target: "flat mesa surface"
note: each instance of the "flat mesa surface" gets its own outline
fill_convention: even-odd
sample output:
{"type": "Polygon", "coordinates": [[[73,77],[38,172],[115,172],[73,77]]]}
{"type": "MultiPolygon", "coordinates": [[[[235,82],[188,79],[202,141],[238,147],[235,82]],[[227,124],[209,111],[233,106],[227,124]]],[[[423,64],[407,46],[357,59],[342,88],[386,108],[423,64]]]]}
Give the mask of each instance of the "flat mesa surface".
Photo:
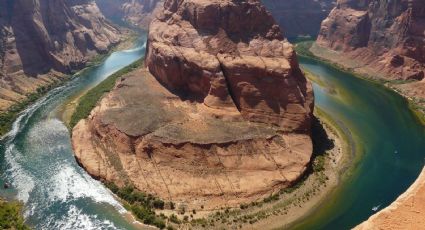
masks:
{"type": "Polygon", "coordinates": [[[150,134],[155,138],[160,138],[162,142],[175,144],[186,143],[204,144],[221,143],[227,143],[242,140],[261,138],[269,139],[277,134],[277,127],[273,127],[269,125],[244,121],[237,111],[231,110],[219,110],[210,108],[202,104],[188,101],[183,101],[176,95],[165,89],[149,72],[144,69],[140,69],[122,78],[112,93],[108,95],[108,106],[101,108],[100,118],[105,125],[113,125],[122,132],[130,136],[138,137],[150,134]]]}

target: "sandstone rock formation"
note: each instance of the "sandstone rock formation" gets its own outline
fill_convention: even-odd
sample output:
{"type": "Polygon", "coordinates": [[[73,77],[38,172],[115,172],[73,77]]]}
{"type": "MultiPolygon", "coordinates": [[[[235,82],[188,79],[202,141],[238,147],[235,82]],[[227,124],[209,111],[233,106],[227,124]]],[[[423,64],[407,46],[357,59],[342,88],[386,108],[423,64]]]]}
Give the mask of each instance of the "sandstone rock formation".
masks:
{"type": "Polygon", "coordinates": [[[332,11],[327,19],[323,21],[316,47],[312,49],[315,54],[329,58],[363,74],[388,79],[413,79],[420,80],[424,78],[425,58],[425,0],[397,0],[393,1],[379,0],[339,0],[336,7],[332,11]],[[337,51],[337,53],[331,54],[321,52],[321,47],[337,51]]]}
{"type": "Polygon", "coordinates": [[[33,92],[39,87],[50,84],[60,78],[59,72],[66,73],[80,69],[92,58],[98,54],[106,53],[111,46],[119,41],[119,31],[106,21],[94,2],[89,0],[37,0],[33,1],[21,0],[13,1],[0,1],[0,8],[0,109],[3,110],[24,97],[28,92],[33,92]]]}
{"type": "Polygon", "coordinates": [[[135,26],[139,27],[143,29],[147,29],[150,23],[154,17],[160,10],[162,6],[163,2],[162,0],[97,0],[97,5],[98,3],[100,9],[105,16],[113,21],[118,21],[123,20],[135,26]]]}
{"type": "Polygon", "coordinates": [[[122,78],[116,85],[115,89],[105,97],[87,119],[79,122],[73,131],[73,145],[77,160],[94,177],[121,184],[132,183],[139,189],[184,206],[198,209],[202,206],[209,209],[226,206],[232,206],[262,198],[290,185],[303,174],[310,161],[312,150],[310,127],[313,105],[312,89],[299,68],[296,55],[292,47],[283,37],[278,26],[259,1],[247,0],[167,0],[161,13],[150,25],[146,63],[149,71],[142,69],[122,78]]]}
{"type": "Polygon", "coordinates": [[[293,38],[300,36],[309,36],[315,38],[318,34],[321,26],[321,22],[326,18],[335,5],[336,0],[262,0],[263,3],[272,14],[283,30],[286,37],[293,38]]]}
{"type": "Polygon", "coordinates": [[[415,229],[425,229],[425,220],[424,216],[425,212],[425,168],[419,177],[413,185],[393,203],[388,207],[382,210],[355,228],[357,230],[367,230],[390,229],[394,230],[415,229]]]}

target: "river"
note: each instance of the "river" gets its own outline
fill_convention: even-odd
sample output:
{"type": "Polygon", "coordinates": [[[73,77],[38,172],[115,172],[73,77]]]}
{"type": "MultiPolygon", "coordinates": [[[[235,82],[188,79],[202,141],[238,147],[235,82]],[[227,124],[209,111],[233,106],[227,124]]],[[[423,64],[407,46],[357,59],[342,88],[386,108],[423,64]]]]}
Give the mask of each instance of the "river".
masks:
{"type": "Polygon", "coordinates": [[[300,57],[300,63],[303,68],[319,77],[319,84],[314,84],[316,106],[331,116],[336,122],[344,125],[355,142],[355,156],[349,169],[343,174],[340,184],[316,210],[295,225],[292,229],[349,229],[357,225],[375,213],[374,206],[378,211],[388,206],[416,180],[425,163],[425,132],[424,127],[409,108],[406,100],[394,92],[378,84],[357,78],[349,73],[340,71],[327,64],[307,58],[300,57]]]}
{"type": "Polygon", "coordinates": [[[11,184],[12,188],[7,190],[1,189],[0,196],[19,199],[24,203],[25,209],[24,215],[28,224],[35,229],[133,229],[134,227],[123,215],[126,211],[110,192],[99,182],[91,178],[77,163],[73,155],[69,131],[58,115],[61,106],[72,98],[101,82],[108,76],[144,56],[147,36],[143,35],[133,49],[113,53],[99,65],[82,71],[79,76],[68,82],[64,86],[54,89],[23,112],[14,124],[13,129],[2,141],[0,149],[2,154],[0,160],[2,172],[1,182],[6,181],[11,184]]]}
{"type": "MultiPolygon", "coordinates": [[[[3,139],[0,147],[1,155],[2,182],[7,181],[12,185],[12,189],[0,189],[0,196],[20,199],[24,204],[27,223],[36,229],[133,229],[134,225],[126,220],[123,215],[126,211],[108,190],[99,182],[93,179],[78,165],[73,156],[69,132],[57,113],[65,103],[101,81],[114,72],[143,57],[145,50],[146,36],[142,36],[134,49],[112,53],[103,63],[84,71],[77,77],[63,86],[53,90],[22,113],[13,126],[13,130],[3,139]]],[[[373,214],[372,208],[378,205],[380,210],[388,205],[410,186],[417,177],[425,161],[425,135],[423,127],[409,109],[405,100],[397,94],[378,85],[359,79],[319,62],[305,58],[300,58],[301,66],[318,76],[323,84],[314,84],[316,100],[316,106],[327,112],[334,120],[345,125],[356,142],[356,156],[353,166],[345,173],[340,186],[330,194],[328,199],[306,218],[295,225],[295,229],[347,229],[356,225],[373,214]]]]}

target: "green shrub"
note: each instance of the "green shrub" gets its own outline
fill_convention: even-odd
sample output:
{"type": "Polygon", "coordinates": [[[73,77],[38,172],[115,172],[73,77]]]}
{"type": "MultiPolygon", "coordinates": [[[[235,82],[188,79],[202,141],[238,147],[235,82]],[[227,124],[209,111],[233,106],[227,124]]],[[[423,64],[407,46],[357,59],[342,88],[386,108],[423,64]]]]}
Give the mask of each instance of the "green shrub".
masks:
{"type": "Polygon", "coordinates": [[[143,63],[141,59],[140,59],[113,74],[107,78],[97,86],[88,91],[85,95],[81,97],[75,110],[71,118],[69,126],[70,126],[71,130],[79,121],[88,117],[93,109],[94,109],[98,102],[104,94],[111,91],[115,85],[116,80],[120,77],[140,67],[143,63]]]}
{"type": "Polygon", "coordinates": [[[173,223],[177,224],[181,224],[181,222],[175,214],[172,214],[169,218],[169,220],[173,223]]]}
{"type": "Polygon", "coordinates": [[[164,201],[156,199],[153,201],[153,207],[157,209],[162,209],[160,210],[164,209],[165,204],[164,201]]]}
{"type": "Polygon", "coordinates": [[[24,224],[24,220],[22,216],[22,205],[18,202],[7,202],[0,200],[0,229],[8,229],[25,230],[29,230],[30,228],[24,224]]]}
{"type": "Polygon", "coordinates": [[[153,225],[163,230],[166,226],[164,220],[164,215],[158,216],[155,215],[154,208],[160,209],[164,209],[164,201],[154,197],[150,194],[146,195],[146,194],[136,189],[130,185],[125,186],[121,188],[112,183],[105,183],[106,186],[113,192],[122,199],[126,201],[125,207],[133,213],[138,219],[142,220],[144,224],[153,225]]]}

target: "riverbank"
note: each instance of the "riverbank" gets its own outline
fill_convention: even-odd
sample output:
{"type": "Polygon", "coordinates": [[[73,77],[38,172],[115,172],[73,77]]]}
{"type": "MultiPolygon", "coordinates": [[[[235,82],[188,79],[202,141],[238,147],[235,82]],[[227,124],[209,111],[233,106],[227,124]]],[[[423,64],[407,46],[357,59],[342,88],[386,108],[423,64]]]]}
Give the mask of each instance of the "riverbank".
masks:
{"type": "MultiPolygon", "coordinates": [[[[140,34],[126,29],[126,38],[119,44],[108,52],[108,54],[100,56],[98,59],[93,61],[91,65],[77,73],[75,75],[80,76],[84,74],[84,72],[98,65],[110,55],[114,52],[125,50],[129,50],[129,49],[133,48],[140,36],[140,34]]],[[[77,106],[78,106],[79,102],[83,96],[87,94],[90,89],[86,89],[88,90],[83,91],[76,95],[68,99],[59,109],[57,113],[58,118],[64,122],[70,128],[70,123],[73,115],[77,106]]]]}
{"type": "MultiPolygon", "coordinates": [[[[420,229],[424,226],[423,217],[425,211],[425,207],[424,203],[425,199],[425,167],[414,183],[410,185],[409,189],[401,194],[398,198],[387,207],[371,216],[365,221],[356,227],[356,229],[420,229]]],[[[313,45],[312,41],[297,44],[297,49],[300,55],[315,59],[325,63],[333,67],[349,73],[355,76],[391,90],[405,99],[409,109],[414,113],[420,124],[425,124],[425,104],[424,93],[425,85],[424,81],[414,81],[386,80],[358,73],[354,68],[347,67],[344,63],[345,59],[339,56],[335,52],[318,47],[313,45]],[[328,56],[332,58],[327,59],[328,56]]]]}
{"type": "Polygon", "coordinates": [[[315,116],[319,119],[314,126],[313,136],[318,138],[314,139],[315,145],[315,156],[312,162],[312,168],[305,177],[297,184],[292,187],[282,191],[279,200],[268,203],[264,202],[252,210],[243,210],[237,213],[238,218],[242,219],[242,229],[290,229],[293,225],[319,208],[322,203],[326,201],[327,196],[339,185],[340,177],[351,162],[351,148],[350,143],[352,143],[350,134],[345,132],[331,117],[319,108],[315,108],[315,116]],[[248,220],[246,224],[243,220],[248,220]]]}
{"type": "Polygon", "coordinates": [[[114,46],[110,48],[109,52],[105,54],[100,54],[96,56],[81,70],[71,75],[67,75],[59,73],[54,73],[56,79],[45,85],[39,87],[31,93],[28,93],[25,98],[16,103],[11,106],[6,110],[0,113],[0,136],[2,137],[10,131],[14,122],[21,112],[25,110],[29,106],[44,96],[50,91],[55,88],[59,87],[63,85],[67,82],[81,75],[85,71],[99,64],[103,61],[113,52],[117,50],[126,49],[130,47],[134,42],[137,38],[137,34],[124,28],[122,36],[122,41],[114,46]]]}
{"type": "Polygon", "coordinates": [[[332,190],[337,187],[340,181],[340,176],[347,166],[351,161],[350,150],[350,136],[332,120],[330,116],[318,108],[316,108],[315,116],[320,119],[315,120],[313,129],[314,143],[314,154],[311,167],[303,178],[291,187],[282,190],[278,193],[274,194],[267,198],[247,204],[241,204],[239,208],[229,209],[223,208],[219,210],[197,210],[186,213],[175,211],[166,211],[165,216],[175,215],[181,222],[193,229],[203,229],[207,228],[220,229],[224,228],[257,229],[275,229],[290,228],[293,224],[318,208],[332,190]]]}
{"type": "MultiPolygon", "coordinates": [[[[233,209],[208,210],[203,208],[194,210],[185,210],[180,208],[164,210],[156,210],[156,215],[176,227],[186,226],[201,229],[208,225],[215,228],[228,227],[230,223],[236,227],[240,225],[247,228],[276,225],[274,227],[280,227],[291,223],[305,214],[317,206],[328,193],[338,184],[340,171],[345,167],[345,163],[349,161],[344,157],[348,151],[349,145],[343,143],[350,143],[349,136],[345,136],[343,130],[336,127],[336,122],[332,122],[330,117],[318,109],[315,114],[321,118],[322,124],[316,119],[313,131],[314,141],[314,162],[306,176],[298,183],[289,188],[258,201],[248,204],[242,204],[239,208],[233,209]]],[[[100,85],[90,90],[94,96],[85,96],[78,100],[84,104],[90,104],[90,106],[78,106],[74,121],[70,124],[77,122],[81,119],[87,117],[92,108],[103,95],[94,92],[105,92],[104,87],[100,85]]],[[[110,78],[115,82],[119,76],[128,72],[124,70],[117,73],[116,77],[110,78]]],[[[111,89],[113,85],[109,84],[107,91],[111,89]]],[[[145,215],[140,218],[144,222],[145,215]]],[[[123,199],[129,196],[119,196],[123,199]]],[[[132,203],[131,199],[126,202],[132,203]]]]}
{"type": "Polygon", "coordinates": [[[367,74],[363,71],[357,71],[356,68],[360,63],[352,63],[352,60],[344,58],[343,55],[335,51],[329,50],[325,48],[317,46],[313,40],[301,40],[295,42],[295,48],[299,56],[303,56],[320,61],[324,64],[348,73],[356,77],[360,78],[387,88],[395,92],[405,98],[407,101],[411,110],[415,113],[418,119],[425,125],[425,81],[407,80],[388,80],[381,77],[377,77],[367,74]]]}
{"type": "Polygon", "coordinates": [[[419,230],[421,229],[425,229],[425,220],[424,216],[425,212],[425,167],[421,174],[414,184],[394,202],[389,206],[372,216],[366,221],[362,223],[355,228],[357,230],[369,230],[390,229],[394,230],[415,229],[419,230]]]}

